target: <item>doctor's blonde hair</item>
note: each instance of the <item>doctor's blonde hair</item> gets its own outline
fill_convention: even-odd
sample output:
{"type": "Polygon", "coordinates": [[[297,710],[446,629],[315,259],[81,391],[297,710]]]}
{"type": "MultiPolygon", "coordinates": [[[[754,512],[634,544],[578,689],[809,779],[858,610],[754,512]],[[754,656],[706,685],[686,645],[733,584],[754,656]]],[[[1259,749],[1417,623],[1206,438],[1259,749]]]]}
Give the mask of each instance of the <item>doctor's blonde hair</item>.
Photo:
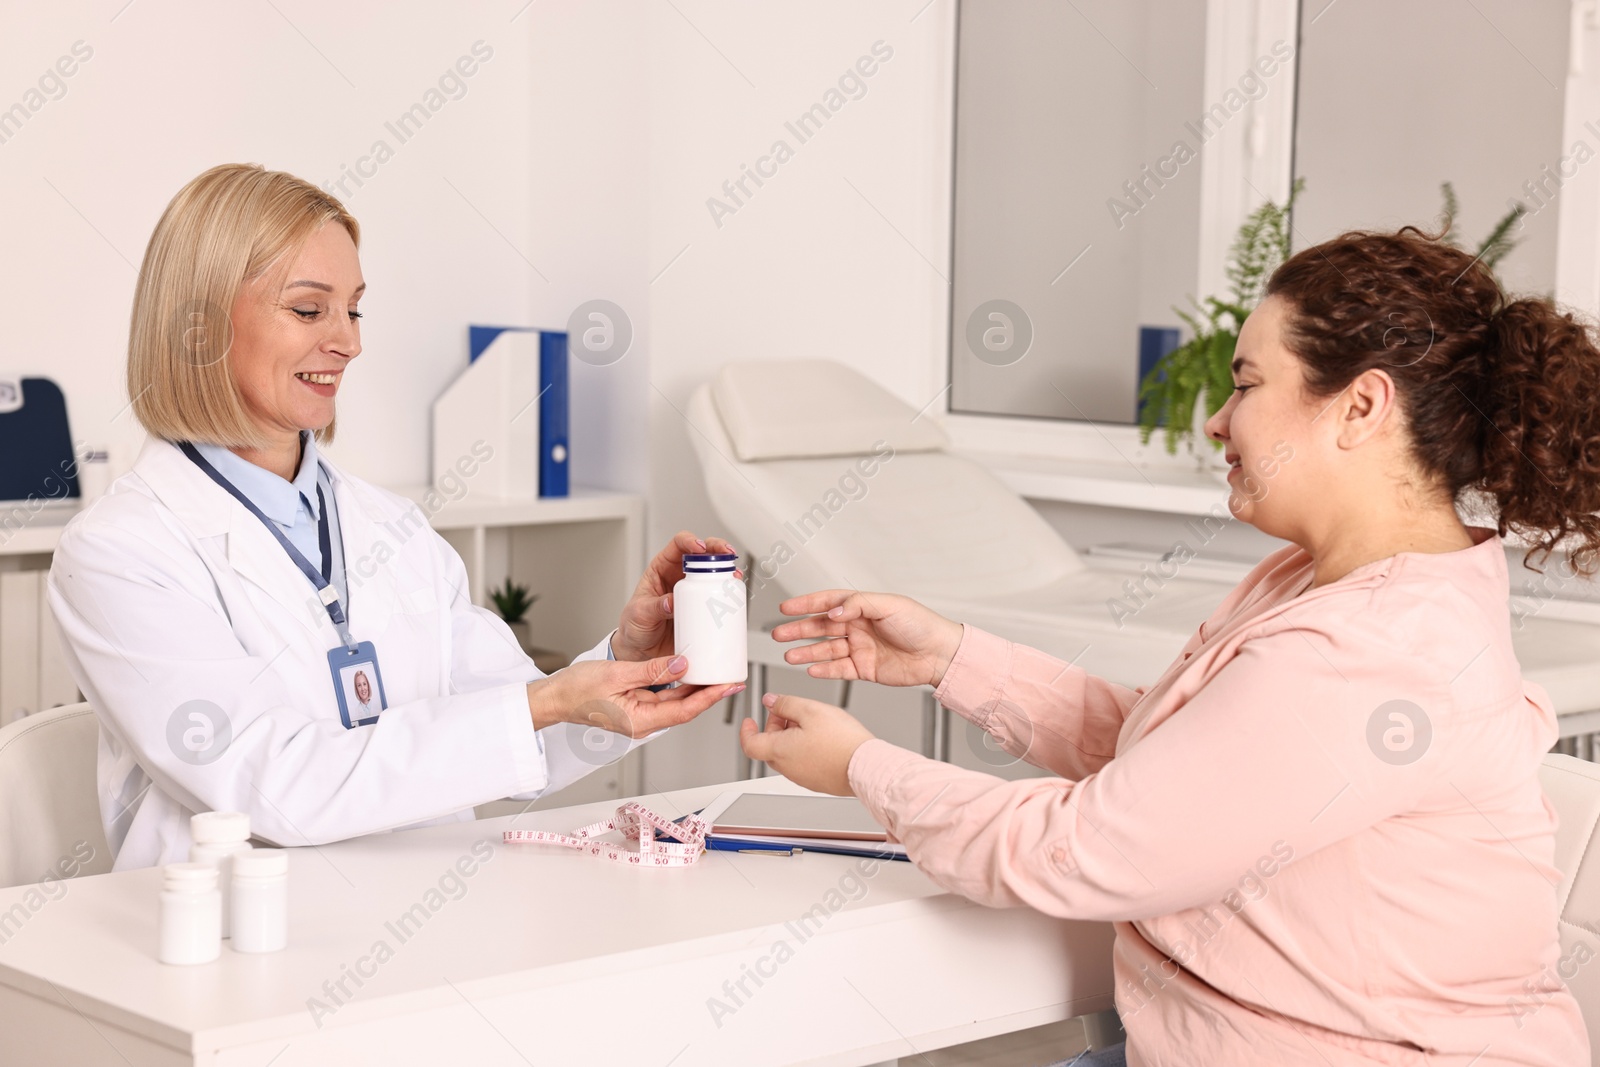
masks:
{"type": "MultiPolygon", "coordinates": [[[[329,221],[341,224],[359,249],[359,225],[336,198],[299,177],[255,164],[226,164],[209,169],[185,185],[166,207],[148,243],[136,288],[130,325],[127,382],[134,413],[149,434],[170,441],[189,441],[255,449],[267,443],[250,418],[227,357],[234,339],[230,313],[242,285],[264,274],[286,270],[307,240],[329,221]]],[[[333,422],[317,433],[320,441],[332,440],[333,422]]]]}

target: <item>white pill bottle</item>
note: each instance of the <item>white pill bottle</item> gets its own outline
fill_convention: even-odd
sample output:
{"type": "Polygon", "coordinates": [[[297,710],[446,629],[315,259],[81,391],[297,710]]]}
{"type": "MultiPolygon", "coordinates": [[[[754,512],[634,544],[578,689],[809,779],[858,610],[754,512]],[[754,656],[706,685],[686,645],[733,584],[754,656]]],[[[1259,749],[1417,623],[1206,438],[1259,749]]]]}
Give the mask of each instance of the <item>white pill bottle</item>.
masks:
{"type": "Polygon", "coordinates": [[[192,965],[213,961],[220,955],[221,897],[217,887],[218,868],[210,864],[185,862],[166,865],[163,869],[163,882],[160,896],[159,959],[165,964],[192,965]]]}
{"type": "Polygon", "coordinates": [[[267,953],[284,949],[287,938],[287,887],[288,853],[281,849],[258,849],[232,857],[231,899],[232,937],[234,951],[246,953],[267,953]]]}
{"type": "Polygon", "coordinates": [[[231,860],[238,854],[252,850],[249,840],[250,827],[248,814],[239,812],[203,812],[194,814],[190,821],[192,841],[189,858],[190,862],[210,864],[218,869],[218,886],[221,897],[221,937],[231,937],[231,860]]]}
{"type": "Polygon", "coordinates": [[[746,587],[734,574],[739,557],[735,554],[685,554],[682,564],[685,576],[673,588],[673,615],[676,653],[689,659],[688,670],[681,681],[695,685],[725,684],[745,681],[748,673],[746,587]]]}

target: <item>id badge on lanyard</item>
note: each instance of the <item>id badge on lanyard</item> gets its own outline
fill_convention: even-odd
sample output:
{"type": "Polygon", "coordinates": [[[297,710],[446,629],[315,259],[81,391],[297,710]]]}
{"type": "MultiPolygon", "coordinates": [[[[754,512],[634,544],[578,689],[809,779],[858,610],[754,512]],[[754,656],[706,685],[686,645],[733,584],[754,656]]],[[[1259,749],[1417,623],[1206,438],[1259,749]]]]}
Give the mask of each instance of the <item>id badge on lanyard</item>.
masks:
{"type": "Polygon", "coordinates": [[[319,545],[322,557],[322,569],[314,568],[269,518],[241,491],[212,466],[192,444],[185,442],[178,445],[185,455],[231,495],[263,524],[314,587],[343,643],[327,653],[332,683],[343,724],[347,729],[374,724],[386,706],[386,696],[373,642],[355,642],[351,636],[343,603],[331,581],[332,545],[329,523],[329,505],[318,485],[319,517],[319,545]]]}
{"type": "Polygon", "coordinates": [[[383,682],[374,646],[371,642],[360,642],[354,648],[338,647],[329,651],[327,655],[339,707],[341,720],[347,729],[376,723],[386,704],[383,682]]]}

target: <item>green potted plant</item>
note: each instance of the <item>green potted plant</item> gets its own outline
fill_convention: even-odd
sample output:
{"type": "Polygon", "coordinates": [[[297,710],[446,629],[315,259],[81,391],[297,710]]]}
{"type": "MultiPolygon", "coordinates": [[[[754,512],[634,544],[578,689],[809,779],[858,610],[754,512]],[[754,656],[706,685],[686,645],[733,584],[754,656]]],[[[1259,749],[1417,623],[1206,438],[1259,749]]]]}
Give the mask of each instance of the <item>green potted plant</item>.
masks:
{"type": "Polygon", "coordinates": [[[513,582],[509,576],[501,586],[490,591],[490,596],[499,615],[508,625],[522,650],[531,658],[543,673],[551,673],[565,665],[565,659],[559,652],[534,646],[531,641],[531,630],[526,618],[527,613],[539,598],[538,594],[530,594],[528,586],[513,582]]]}
{"type": "MultiPolygon", "coordinates": [[[[1193,333],[1189,340],[1159,359],[1141,382],[1138,396],[1141,406],[1139,421],[1141,443],[1147,444],[1153,432],[1164,424],[1165,450],[1176,455],[1180,441],[1187,441],[1191,452],[1210,465],[1198,442],[1204,439],[1202,424],[1225,404],[1233,387],[1231,367],[1240,327],[1261,297],[1261,291],[1276,266],[1288,257],[1290,238],[1289,213],[1304,184],[1303,178],[1294,181],[1287,201],[1281,206],[1269,200],[1258,207],[1241,225],[1231,247],[1225,272],[1230,284],[1230,300],[1207,296],[1203,303],[1192,300],[1195,314],[1173,307],[1193,333]]],[[[1220,442],[1212,441],[1212,454],[1220,449],[1220,442]]]]}
{"type": "MultiPolygon", "coordinates": [[[[1518,202],[1500,218],[1487,236],[1479,243],[1474,251],[1475,258],[1494,272],[1496,265],[1520,243],[1521,239],[1510,237],[1512,229],[1517,226],[1527,209],[1523,203],[1518,202]]],[[[1439,221],[1445,228],[1442,240],[1454,247],[1460,247],[1454,224],[1459,205],[1452,183],[1445,182],[1441,184],[1443,206],[1439,221]]]]}
{"type": "MultiPolygon", "coordinates": [[[[1175,455],[1182,440],[1205,466],[1223,476],[1227,469],[1220,461],[1221,442],[1211,441],[1212,449],[1203,451],[1198,442],[1205,439],[1202,425],[1224,405],[1233,387],[1231,365],[1241,326],[1258,302],[1268,278],[1290,252],[1289,212],[1304,186],[1304,178],[1297,178],[1283,206],[1269,201],[1257,208],[1241,226],[1232,245],[1226,270],[1231,300],[1207,297],[1203,304],[1194,302],[1195,315],[1173,308],[1191,330],[1192,338],[1160,359],[1140,383],[1140,441],[1146,445],[1155,429],[1163,426],[1166,450],[1175,455]]],[[[1521,240],[1510,235],[1527,208],[1519,203],[1502,216],[1475,249],[1475,257],[1492,270],[1521,240]]],[[[1460,206],[1451,182],[1441,183],[1443,206],[1439,220],[1445,242],[1460,248],[1454,224],[1460,206]]]]}

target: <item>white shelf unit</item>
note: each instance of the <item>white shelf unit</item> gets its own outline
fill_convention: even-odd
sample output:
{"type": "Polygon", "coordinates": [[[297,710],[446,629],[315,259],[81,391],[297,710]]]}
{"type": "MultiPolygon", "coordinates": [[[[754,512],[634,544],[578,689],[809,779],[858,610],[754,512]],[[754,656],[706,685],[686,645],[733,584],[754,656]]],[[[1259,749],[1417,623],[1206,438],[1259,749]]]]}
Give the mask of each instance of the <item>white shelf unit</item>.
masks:
{"type": "Polygon", "coordinates": [[[25,504],[0,505],[0,727],[30,713],[77,702],[81,699],[65,664],[58,631],[45,598],[45,577],[56,544],[65,525],[77,512],[77,508],[54,505],[30,512],[25,504]]]}
{"type": "Polygon", "coordinates": [[[571,657],[589,648],[616,626],[621,608],[634,588],[645,562],[643,543],[644,499],[638,495],[576,487],[567,498],[500,499],[471,494],[429,512],[429,487],[415,486],[391,490],[422,505],[431,525],[457,550],[466,565],[472,602],[493,609],[488,592],[509,577],[539,596],[527,617],[532,642],[571,657]]]}
{"type": "MultiPolygon", "coordinates": [[[[472,603],[494,610],[488,592],[509,577],[539,596],[527,616],[532,643],[571,657],[591,647],[613,629],[645,566],[643,496],[574,486],[569,497],[504,499],[471,493],[441,506],[429,486],[406,486],[391,490],[420,504],[434,529],[450,543],[464,561],[472,603]]],[[[621,798],[642,793],[644,748],[598,770],[558,794],[534,804],[534,809],[621,798]]],[[[479,807],[480,816],[525,810],[525,803],[497,802],[479,807]]]]}

